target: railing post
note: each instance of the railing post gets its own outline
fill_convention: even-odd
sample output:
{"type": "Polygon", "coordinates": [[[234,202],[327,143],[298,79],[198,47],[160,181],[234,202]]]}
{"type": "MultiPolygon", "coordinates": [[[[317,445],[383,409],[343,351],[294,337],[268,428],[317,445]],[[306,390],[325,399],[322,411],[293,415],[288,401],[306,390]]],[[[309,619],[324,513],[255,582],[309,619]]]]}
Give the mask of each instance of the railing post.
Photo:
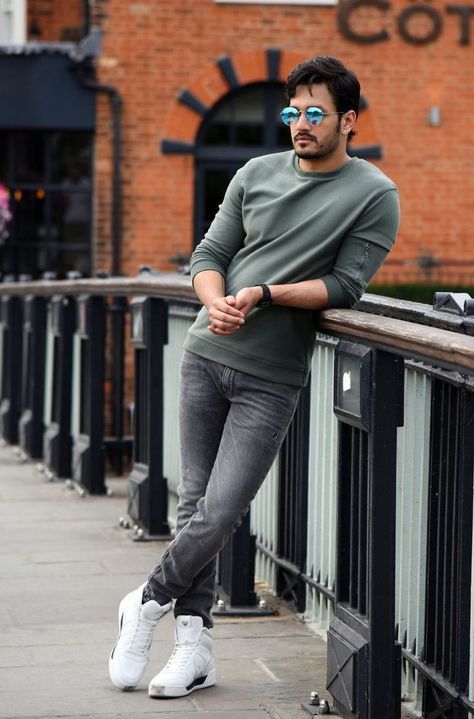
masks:
{"type": "Polygon", "coordinates": [[[56,295],[52,299],[50,305],[47,346],[45,422],[45,431],[43,437],[43,453],[45,462],[54,476],[61,478],[70,478],[72,474],[72,447],[71,424],[72,388],[73,340],[76,324],[76,301],[74,297],[56,295]]]}
{"type": "Polygon", "coordinates": [[[147,539],[170,538],[170,532],[167,518],[168,510],[168,496],[167,481],[163,474],[163,358],[164,346],[168,341],[168,310],[166,302],[159,298],[135,298],[131,303],[132,343],[135,349],[135,390],[133,462],[133,468],[128,480],[128,514],[134,520],[141,531],[136,533],[135,539],[147,539]]]}
{"type": "MultiPolygon", "coordinates": [[[[310,387],[309,383],[303,392],[279,454],[279,471],[278,532],[276,554],[272,557],[278,568],[277,591],[284,599],[294,601],[298,611],[304,611],[306,588],[301,576],[305,569],[307,534],[309,412],[310,387]]],[[[256,535],[251,533],[249,512],[242,523],[220,552],[218,560],[217,593],[220,601],[213,610],[213,614],[238,615],[267,615],[275,612],[259,605],[255,589],[255,567],[256,535]]]]}
{"type": "Polygon", "coordinates": [[[328,687],[342,716],[364,719],[399,719],[401,696],[401,648],[395,641],[395,553],[396,487],[396,431],[403,423],[403,397],[404,367],[402,358],[382,351],[341,341],[336,351],[335,393],[334,409],[339,421],[338,500],[336,563],[336,596],[335,617],[328,632],[328,687]]]}
{"type": "Polygon", "coordinates": [[[43,451],[45,370],[46,332],[47,308],[48,298],[31,295],[24,297],[23,310],[23,345],[22,368],[22,411],[19,422],[19,444],[28,457],[32,459],[42,459],[43,451]]]}
{"type": "Polygon", "coordinates": [[[111,315],[111,332],[113,347],[113,354],[111,360],[112,388],[112,425],[113,443],[109,445],[109,453],[111,463],[117,476],[121,476],[123,472],[124,454],[130,445],[130,438],[124,438],[124,389],[125,339],[124,335],[125,317],[128,311],[127,297],[117,296],[113,300],[109,308],[111,315]]]}
{"type": "Polygon", "coordinates": [[[73,404],[72,413],[73,441],[73,479],[91,494],[106,494],[105,475],[104,423],[104,375],[106,320],[106,301],[104,297],[84,295],[78,298],[77,309],[77,328],[74,340],[73,404]]]}
{"type": "Polygon", "coordinates": [[[215,614],[259,614],[263,613],[257,607],[257,596],[255,592],[255,559],[256,537],[250,532],[250,515],[248,511],[240,526],[227,542],[219,554],[218,560],[217,583],[217,594],[220,600],[212,612],[215,614]]]}
{"type": "Polygon", "coordinates": [[[19,420],[21,408],[21,381],[22,347],[23,343],[22,320],[23,308],[21,296],[5,296],[1,297],[1,352],[0,423],[0,434],[7,443],[14,445],[18,444],[19,432],[19,420]]]}

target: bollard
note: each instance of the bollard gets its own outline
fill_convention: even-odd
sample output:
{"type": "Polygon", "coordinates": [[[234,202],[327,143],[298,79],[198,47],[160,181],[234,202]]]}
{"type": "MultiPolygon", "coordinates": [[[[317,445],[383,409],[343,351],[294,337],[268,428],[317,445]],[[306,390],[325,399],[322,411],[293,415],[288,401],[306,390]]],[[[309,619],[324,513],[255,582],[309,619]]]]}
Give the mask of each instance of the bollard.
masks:
{"type": "Polygon", "coordinates": [[[132,342],[135,352],[135,374],[133,467],[128,480],[128,513],[132,520],[137,523],[134,538],[138,540],[153,539],[170,539],[170,532],[167,519],[168,505],[167,481],[163,474],[163,349],[168,340],[167,335],[167,306],[164,300],[157,298],[146,298],[140,297],[131,301],[132,342]]]}
{"type": "Polygon", "coordinates": [[[72,447],[71,424],[72,392],[73,341],[76,324],[76,302],[74,297],[60,296],[53,296],[51,300],[48,325],[46,360],[46,380],[43,446],[44,459],[53,475],[59,478],[72,478],[72,447]]]}

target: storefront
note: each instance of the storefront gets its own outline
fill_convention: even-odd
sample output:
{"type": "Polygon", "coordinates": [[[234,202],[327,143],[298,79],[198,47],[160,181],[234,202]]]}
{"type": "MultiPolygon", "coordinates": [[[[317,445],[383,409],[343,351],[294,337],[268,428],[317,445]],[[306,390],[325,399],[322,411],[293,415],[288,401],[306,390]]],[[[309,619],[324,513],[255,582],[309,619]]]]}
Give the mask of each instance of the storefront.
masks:
{"type": "Polygon", "coordinates": [[[21,52],[4,50],[0,56],[0,84],[2,95],[0,106],[0,181],[8,187],[13,218],[4,237],[0,252],[3,275],[30,274],[35,277],[47,271],[54,271],[61,277],[73,269],[90,275],[92,251],[92,220],[93,154],[95,119],[95,95],[81,86],[75,71],[75,61],[70,58],[75,46],[59,45],[48,46],[26,45],[21,52]]]}
{"type": "Polygon", "coordinates": [[[474,6],[469,0],[417,2],[402,0],[254,0],[178,0],[174,2],[103,0],[45,0],[27,3],[27,28],[34,28],[37,43],[25,45],[18,56],[4,47],[0,59],[0,82],[14,87],[0,110],[0,178],[10,189],[14,215],[7,244],[2,249],[3,272],[81,269],[85,273],[101,269],[133,275],[142,264],[166,271],[184,263],[208,226],[231,176],[248,158],[289,148],[288,130],[278,123],[286,76],[296,63],[314,54],[335,55],[360,76],[364,99],[351,152],[374,162],[399,185],[402,207],[402,223],[397,244],[377,280],[471,284],[474,266],[471,196],[474,192],[472,129],[474,70],[471,58],[474,6]],[[71,44],[57,41],[83,35],[86,28],[97,28],[102,44],[93,61],[95,78],[108,98],[81,85],[71,44]]]}

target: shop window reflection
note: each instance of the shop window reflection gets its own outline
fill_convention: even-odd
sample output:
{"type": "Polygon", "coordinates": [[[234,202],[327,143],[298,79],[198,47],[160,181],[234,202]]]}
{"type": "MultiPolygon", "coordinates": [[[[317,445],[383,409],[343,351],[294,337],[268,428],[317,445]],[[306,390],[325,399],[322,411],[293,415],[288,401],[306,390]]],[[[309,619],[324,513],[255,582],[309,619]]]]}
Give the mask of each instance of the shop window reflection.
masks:
{"type": "Polygon", "coordinates": [[[91,190],[93,137],[91,133],[79,132],[0,131],[0,177],[9,189],[13,214],[8,236],[0,250],[1,274],[19,274],[27,272],[37,278],[46,270],[53,270],[62,278],[69,270],[79,270],[84,276],[91,273],[91,257],[92,205],[91,190]]]}

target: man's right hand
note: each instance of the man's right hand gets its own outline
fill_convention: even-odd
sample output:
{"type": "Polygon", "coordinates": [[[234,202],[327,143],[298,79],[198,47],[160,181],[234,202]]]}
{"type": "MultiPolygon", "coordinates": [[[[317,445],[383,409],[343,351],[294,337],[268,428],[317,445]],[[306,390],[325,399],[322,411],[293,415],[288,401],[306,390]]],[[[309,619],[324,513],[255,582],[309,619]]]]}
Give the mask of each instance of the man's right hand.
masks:
{"type": "Polygon", "coordinates": [[[246,321],[243,313],[235,307],[236,301],[235,296],[229,295],[224,297],[219,297],[215,299],[207,306],[210,322],[208,328],[213,334],[223,336],[233,335],[240,327],[246,321]]]}

